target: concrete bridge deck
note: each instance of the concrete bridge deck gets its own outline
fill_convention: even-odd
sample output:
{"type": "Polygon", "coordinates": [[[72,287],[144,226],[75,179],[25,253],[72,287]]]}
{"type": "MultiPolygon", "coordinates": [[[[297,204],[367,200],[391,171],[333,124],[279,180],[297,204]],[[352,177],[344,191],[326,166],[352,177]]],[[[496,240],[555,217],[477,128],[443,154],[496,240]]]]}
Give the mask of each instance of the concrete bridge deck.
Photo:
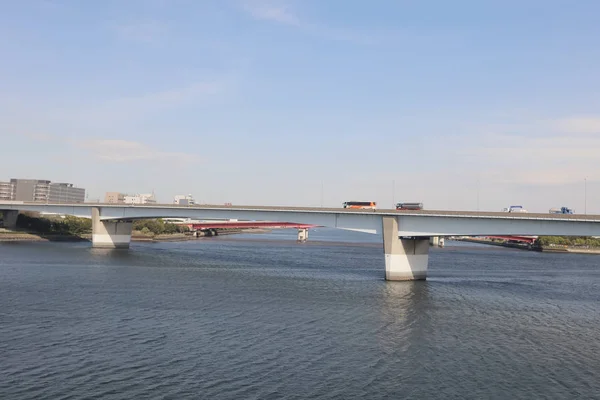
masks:
{"type": "Polygon", "coordinates": [[[0,210],[20,209],[25,210],[33,208],[42,210],[47,207],[48,211],[55,210],[59,207],[66,209],[73,206],[73,210],[81,209],[77,214],[86,213],[85,209],[93,207],[112,208],[130,208],[150,210],[158,209],[165,210],[187,210],[191,211],[196,210],[264,211],[301,213],[301,212],[351,214],[421,216],[444,217],[482,218],[523,219],[594,221],[600,221],[600,215],[584,214],[561,214],[539,213],[517,213],[461,210],[407,210],[385,209],[370,210],[366,209],[351,209],[319,207],[273,206],[249,205],[195,205],[191,206],[168,204],[145,204],[141,205],[125,204],[101,203],[50,204],[35,202],[0,202],[0,210]]]}

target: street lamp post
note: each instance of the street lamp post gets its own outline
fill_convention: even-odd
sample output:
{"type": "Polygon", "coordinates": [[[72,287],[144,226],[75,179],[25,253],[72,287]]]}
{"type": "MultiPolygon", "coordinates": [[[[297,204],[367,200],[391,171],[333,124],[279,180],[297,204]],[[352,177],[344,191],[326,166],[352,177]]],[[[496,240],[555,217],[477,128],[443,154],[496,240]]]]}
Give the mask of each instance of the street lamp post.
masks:
{"type": "Polygon", "coordinates": [[[321,183],[321,208],[323,208],[323,204],[324,190],[324,184],[322,180],[321,183]]]}
{"type": "Polygon", "coordinates": [[[477,184],[477,210],[479,213],[480,209],[480,181],[478,177],[477,184]]]}
{"type": "Polygon", "coordinates": [[[584,212],[587,216],[587,178],[588,177],[584,178],[584,212]]]}

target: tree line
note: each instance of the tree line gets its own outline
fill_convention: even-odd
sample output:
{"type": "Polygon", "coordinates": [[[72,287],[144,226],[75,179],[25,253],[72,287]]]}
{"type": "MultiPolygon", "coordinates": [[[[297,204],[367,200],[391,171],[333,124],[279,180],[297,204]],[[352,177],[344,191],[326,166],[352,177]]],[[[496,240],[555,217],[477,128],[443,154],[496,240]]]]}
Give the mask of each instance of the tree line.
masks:
{"type": "Polygon", "coordinates": [[[133,225],[133,230],[138,231],[144,234],[153,234],[158,235],[163,234],[167,234],[184,233],[189,231],[189,228],[187,226],[181,225],[165,222],[161,219],[149,219],[147,220],[134,220],[133,225]]]}
{"type": "Polygon", "coordinates": [[[71,216],[59,217],[38,217],[25,214],[19,214],[17,221],[17,228],[44,234],[59,234],[77,236],[91,233],[92,225],[91,219],[81,218],[71,216]]]}
{"type": "MultiPolygon", "coordinates": [[[[18,215],[17,224],[18,229],[45,234],[53,234],[79,236],[92,233],[92,223],[91,219],[71,216],[57,217],[59,216],[50,216],[42,217],[23,213],[18,215]]],[[[147,220],[135,220],[132,227],[134,231],[138,231],[144,234],[155,234],[153,235],[167,234],[184,233],[189,231],[189,227],[166,222],[161,219],[149,219],[147,220]]]]}
{"type": "Polygon", "coordinates": [[[600,247],[600,239],[589,237],[576,237],[554,236],[540,236],[535,243],[539,246],[547,246],[554,245],[565,246],[588,247],[600,247]]]}

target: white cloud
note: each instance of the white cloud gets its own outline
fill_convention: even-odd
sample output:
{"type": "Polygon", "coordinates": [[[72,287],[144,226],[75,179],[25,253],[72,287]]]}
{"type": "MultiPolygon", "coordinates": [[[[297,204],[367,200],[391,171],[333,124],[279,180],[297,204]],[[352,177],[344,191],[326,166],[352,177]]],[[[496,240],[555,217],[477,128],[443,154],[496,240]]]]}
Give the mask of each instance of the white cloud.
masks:
{"type": "Polygon", "coordinates": [[[243,9],[255,18],[261,20],[265,20],[287,25],[300,26],[300,19],[291,11],[289,6],[282,1],[272,0],[268,1],[262,0],[248,0],[243,3],[243,9]]]}
{"type": "Polygon", "coordinates": [[[97,104],[55,110],[48,113],[49,117],[62,123],[67,122],[71,124],[76,123],[86,126],[92,125],[96,127],[101,126],[107,123],[111,126],[120,121],[129,121],[139,119],[145,116],[162,112],[171,108],[187,104],[196,104],[213,99],[225,91],[228,84],[225,80],[214,80],[197,82],[181,87],[136,96],[120,97],[97,104]]]}
{"type": "Polygon", "coordinates": [[[141,137],[162,137],[169,146],[169,140],[175,133],[159,128],[152,132],[147,132],[146,122],[149,117],[187,105],[195,105],[210,101],[222,92],[226,84],[225,80],[216,80],[195,82],[188,85],[141,95],[122,97],[96,104],[65,106],[52,110],[47,110],[42,108],[12,107],[6,117],[0,121],[0,137],[11,140],[15,145],[25,145],[24,138],[28,145],[36,144],[29,151],[44,155],[44,149],[51,147],[56,154],[61,151],[68,155],[63,159],[71,160],[75,157],[93,161],[94,164],[107,163],[154,163],[165,167],[186,165],[202,162],[201,157],[186,150],[181,151],[174,147],[169,150],[162,148],[155,148],[137,140],[141,137]]]}
{"type": "Polygon", "coordinates": [[[573,118],[568,118],[556,120],[554,123],[557,129],[561,131],[566,133],[585,134],[600,134],[600,117],[571,117],[573,118]]]}
{"type": "Polygon", "coordinates": [[[43,132],[20,132],[19,134],[23,136],[38,142],[47,141],[49,141],[55,138],[55,135],[43,132]]]}
{"type": "Polygon", "coordinates": [[[369,33],[358,32],[327,26],[318,25],[310,22],[302,20],[292,8],[290,4],[284,0],[247,0],[242,3],[242,8],[255,19],[260,20],[274,22],[279,24],[292,26],[299,29],[307,34],[323,38],[328,40],[350,42],[362,45],[370,45],[382,41],[382,36],[369,33]]]}
{"type": "Polygon", "coordinates": [[[171,89],[159,92],[151,93],[139,96],[125,97],[106,102],[103,107],[109,109],[121,109],[125,108],[129,110],[150,110],[156,108],[162,108],[180,104],[184,102],[195,100],[202,96],[210,96],[215,95],[223,89],[223,83],[214,81],[212,82],[198,82],[183,87],[171,89]]]}
{"type": "Polygon", "coordinates": [[[297,29],[304,34],[327,40],[351,43],[362,46],[370,46],[383,44],[396,47],[401,46],[409,48],[421,48],[431,46],[438,46],[442,43],[454,45],[463,43],[463,39],[454,32],[446,30],[438,31],[417,31],[405,28],[401,29],[396,27],[392,29],[381,27],[364,30],[315,22],[301,16],[295,4],[305,5],[308,3],[292,0],[240,0],[241,9],[255,19],[289,26],[297,29]]]}
{"type": "Polygon", "coordinates": [[[74,144],[78,148],[86,150],[96,159],[104,162],[127,163],[141,161],[164,162],[166,161],[178,164],[196,163],[201,161],[199,156],[187,153],[179,152],[168,152],[155,149],[143,143],[118,139],[91,139],[93,140],[75,141],[74,144]]]}
{"type": "Polygon", "coordinates": [[[113,27],[114,31],[122,38],[128,40],[149,43],[155,43],[163,39],[168,32],[168,25],[162,22],[154,20],[149,20],[145,21],[140,21],[114,26],[113,27]]]}
{"type": "Polygon", "coordinates": [[[38,0],[32,4],[40,10],[46,12],[53,12],[57,11],[62,12],[70,8],[64,3],[52,0],[38,0]]]}
{"type": "Polygon", "coordinates": [[[593,180],[600,180],[600,136],[580,135],[584,133],[593,133],[594,119],[583,121],[572,118],[566,118],[550,124],[536,122],[522,125],[519,129],[512,128],[509,134],[499,133],[491,133],[479,136],[470,136],[460,143],[465,147],[458,148],[457,153],[478,166],[478,172],[491,182],[533,185],[562,185],[580,181],[587,177],[593,180]],[[542,127],[551,125],[555,127],[559,126],[563,133],[548,131],[544,135],[542,127]]]}

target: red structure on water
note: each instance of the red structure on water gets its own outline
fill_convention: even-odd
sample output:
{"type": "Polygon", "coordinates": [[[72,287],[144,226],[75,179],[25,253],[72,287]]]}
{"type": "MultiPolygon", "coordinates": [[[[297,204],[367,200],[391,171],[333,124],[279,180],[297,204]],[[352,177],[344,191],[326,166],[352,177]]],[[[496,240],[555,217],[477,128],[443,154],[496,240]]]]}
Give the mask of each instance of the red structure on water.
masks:
{"type": "Polygon", "coordinates": [[[192,230],[217,229],[256,229],[260,228],[267,229],[278,229],[287,228],[304,229],[317,227],[316,225],[300,224],[296,223],[284,222],[256,221],[215,221],[213,222],[204,222],[184,223],[181,225],[187,225],[192,230]]]}
{"type": "Polygon", "coordinates": [[[514,242],[520,242],[524,243],[533,244],[537,238],[538,237],[530,236],[486,236],[486,238],[493,239],[501,239],[514,242]]]}

